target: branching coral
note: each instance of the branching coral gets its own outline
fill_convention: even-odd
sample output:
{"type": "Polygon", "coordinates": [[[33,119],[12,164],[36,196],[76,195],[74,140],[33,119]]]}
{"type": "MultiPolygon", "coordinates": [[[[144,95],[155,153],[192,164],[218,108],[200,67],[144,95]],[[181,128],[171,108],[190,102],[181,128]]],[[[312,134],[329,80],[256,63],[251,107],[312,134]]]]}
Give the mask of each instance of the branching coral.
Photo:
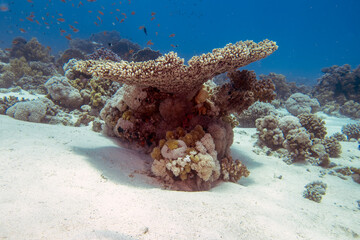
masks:
{"type": "Polygon", "coordinates": [[[306,189],[303,194],[304,198],[320,203],[322,199],[322,195],[325,195],[327,187],[327,184],[320,181],[315,181],[310,183],[305,186],[306,189]]]}
{"type": "Polygon", "coordinates": [[[203,83],[215,76],[221,73],[234,70],[250,63],[266,57],[275,51],[277,47],[276,43],[268,40],[265,40],[257,44],[252,41],[238,42],[234,44],[228,44],[223,48],[215,49],[210,53],[192,57],[188,62],[188,66],[184,65],[184,59],[179,58],[176,53],[171,52],[154,60],[150,60],[145,62],[130,62],[122,61],[118,63],[107,61],[97,61],[93,60],[83,61],[78,61],[75,65],[75,70],[91,75],[122,82],[127,84],[145,87],[155,87],[161,91],[170,93],[183,94],[191,92],[198,91],[203,83]]]}
{"type": "Polygon", "coordinates": [[[359,123],[354,123],[345,125],[342,127],[342,131],[347,137],[349,141],[351,138],[358,139],[360,138],[360,121],[359,123]]]}
{"type": "Polygon", "coordinates": [[[297,116],[299,119],[301,124],[310,134],[311,138],[317,138],[324,139],[325,135],[327,134],[325,124],[325,122],[314,114],[301,114],[297,116]]]}
{"type": "Polygon", "coordinates": [[[29,42],[26,42],[26,40],[18,38],[13,40],[13,45],[10,54],[11,57],[19,58],[24,56],[27,61],[33,61],[52,62],[54,59],[54,57],[50,55],[50,48],[47,48],[40,44],[36,38],[32,38],[29,42]]]}

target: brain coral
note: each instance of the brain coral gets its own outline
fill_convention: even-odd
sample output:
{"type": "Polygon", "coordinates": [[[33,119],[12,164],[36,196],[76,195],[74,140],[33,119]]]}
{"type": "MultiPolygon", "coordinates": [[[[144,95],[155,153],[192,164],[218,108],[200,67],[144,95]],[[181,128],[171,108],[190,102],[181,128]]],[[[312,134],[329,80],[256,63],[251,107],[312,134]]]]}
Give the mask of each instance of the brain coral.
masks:
{"type": "Polygon", "coordinates": [[[171,52],[154,60],[142,62],[132,62],[122,61],[118,62],[89,60],[85,61],[78,61],[75,65],[75,70],[83,73],[117,81],[132,85],[136,85],[144,87],[155,87],[163,92],[180,94],[183,93],[193,92],[199,89],[203,83],[221,73],[235,70],[250,63],[266,57],[272,53],[278,48],[275,42],[267,40],[257,43],[252,41],[238,42],[234,44],[228,44],[223,48],[215,49],[210,53],[192,57],[188,62],[188,66],[184,64],[184,59],[179,58],[176,53],[171,52]]]}

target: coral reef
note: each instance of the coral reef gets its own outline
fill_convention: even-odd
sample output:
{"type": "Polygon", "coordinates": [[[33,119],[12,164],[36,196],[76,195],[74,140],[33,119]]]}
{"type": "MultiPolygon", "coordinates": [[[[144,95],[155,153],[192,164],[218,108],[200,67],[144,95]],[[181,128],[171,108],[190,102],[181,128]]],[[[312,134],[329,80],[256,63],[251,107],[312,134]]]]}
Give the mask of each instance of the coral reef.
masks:
{"type": "Polygon", "coordinates": [[[32,38],[28,43],[25,39],[21,38],[16,38],[12,41],[13,43],[10,53],[11,58],[19,58],[23,57],[28,61],[54,62],[54,57],[50,55],[50,48],[47,48],[40,44],[36,38],[32,38]]]}
{"type": "Polygon", "coordinates": [[[286,108],[292,115],[296,116],[305,113],[313,113],[317,112],[320,107],[320,106],[319,102],[315,99],[313,99],[306,95],[301,93],[294,93],[296,94],[292,94],[286,101],[285,104],[286,108]]]}
{"type": "Polygon", "coordinates": [[[233,128],[236,121],[230,114],[242,112],[257,101],[271,101],[274,97],[274,86],[269,80],[257,81],[255,73],[248,71],[234,71],[239,67],[267,56],[277,48],[274,42],[266,40],[258,44],[249,41],[230,44],[222,49],[216,49],[211,53],[193,57],[187,66],[183,64],[184,60],[177,57],[176,53],[169,53],[156,59],[138,63],[122,61],[118,63],[104,60],[96,61],[92,60],[72,62],[68,64],[67,75],[73,77],[79,77],[79,87],[82,80],[90,79],[90,75],[102,81],[108,79],[124,83],[122,87],[107,101],[100,114],[105,123],[103,131],[108,135],[118,137],[123,145],[150,153],[153,159],[152,170],[153,174],[173,187],[185,184],[187,189],[196,190],[208,189],[219,180],[232,181],[236,182],[243,176],[248,176],[249,172],[240,161],[232,159],[230,155],[230,147],[233,141],[233,128]],[[220,73],[228,71],[229,82],[221,86],[217,86],[208,80],[220,73]]]}
{"type": "Polygon", "coordinates": [[[122,39],[118,41],[111,44],[110,49],[124,60],[126,61],[130,61],[134,53],[139,51],[141,48],[139,45],[134,43],[127,39],[122,39]]]}
{"type": "Polygon", "coordinates": [[[291,159],[292,162],[297,161],[304,161],[309,155],[309,150],[311,146],[312,143],[310,139],[310,134],[304,129],[306,128],[296,128],[298,129],[293,129],[289,131],[283,144],[283,145],[288,151],[290,155],[291,159]]]}
{"type": "Polygon", "coordinates": [[[274,150],[278,149],[278,148],[282,147],[285,138],[284,137],[283,133],[280,129],[278,125],[279,125],[278,117],[271,115],[262,118],[260,118],[256,120],[256,124],[257,132],[260,143],[274,150]]]}
{"type": "Polygon", "coordinates": [[[80,93],[76,88],[72,87],[68,80],[64,77],[60,76],[52,76],[45,84],[45,86],[51,98],[60,104],[71,109],[76,108],[82,105],[83,103],[83,99],[80,94],[80,93]]]}
{"type": "Polygon", "coordinates": [[[303,194],[304,198],[320,203],[322,199],[322,196],[326,194],[327,184],[320,181],[315,181],[310,183],[305,186],[306,189],[303,194]]]}
{"type": "Polygon", "coordinates": [[[246,110],[241,113],[236,115],[236,118],[239,123],[241,127],[252,128],[252,127],[256,127],[255,124],[256,119],[264,117],[270,115],[276,115],[276,111],[274,106],[269,103],[266,103],[258,101],[259,102],[256,102],[252,105],[246,110]]]}
{"type": "Polygon", "coordinates": [[[155,51],[147,47],[147,48],[142,49],[133,54],[132,59],[132,61],[137,62],[141,62],[150,60],[154,60],[162,55],[159,51],[155,51]]]}
{"type": "Polygon", "coordinates": [[[344,125],[342,128],[342,133],[346,135],[348,139],[349,140],[353,138],[355,139],[359,139],[360,137],[360,121],[359,123],[355,123],[344,125]]]}
{"type": "Polygon", "coordinates": [[[109,49],[103,48],[99,48],[93,53],[86,56],[87,59],[92,60],[110,60],[116,62],[120,62],[121,60],[121,58],[115,53],[109,49]]]}
{"type": "Polygon", "coordinates": [[[264,74],[259,75],[260,80],[261,79],[269,79],[274,83],[275,87],[276,98],[284,101],[288,99],[292,94],[297,93],[309,94],[310,92],[310,88],[306,86],[303,85],[297,86],[295,82],[287,82],[286,77],[285,75],[273,73],[269,73],[268,75],[262,75],[264,74]]]}
{"type": "Polygon", "coordinates": [[[318,138],[323,139],[327,133],[326,131],[325,122],[314,114],[309,114],[305,113],[307,114],[301,114],[297,116],[299,119],[301,124],[308,132],[309,133],[311,138],[318,138]]]}
{"type": "MultiPolygon", "coordinates": [[[[335,66],[322,69],[322,71],[324,74],[318,81],[312,93],[319,101],[323,105],[333,105],[336,107],[332,111],[340,110],[341,114],[354,118],[360,118],[360,90],[360,66],[352,70],[350,65],[346,64],[342,66],[333,65],[335,66]],[[345,106],[337,109],[336,106],[340,106],[338,105],[345,106]],[[329,103],[330,98],[334,103],[329,103]]],[[[331,107],[327,107],[328,110],[331,107]]]]}
{"type": "Polygon", "coordinates": [[[42,99],[34,100],[32,101],[18,102],[11,107],[6,110],[6,115],[7,115],[16,119],[20,120],[40,123],[42,122],[46,122],[45,118],[47,114],[49,114],[53,115],[54,113],[53,108],[55,108],[54,104],[48,99],[42,99]]]}
{"type": "Polygon", "coordinates": [[[154,60],[150,60],[145,62],[130,62],[122,61],[118,63],[109,61],[96,61],[92,60],[84,61],[78,61],[75,65],[75,70],[84,73],[132,85],[136,85],[144,87],[155,87],[163,92],[181,94],[198,91],[203,83],[215,76],[226,71],[231,71],[255,61],[262,59],[274,52],[277,48],[275,43],[269,40],[265,40],[257,44],[252,41],[239,42],[235,44],[229,44],[223,48],[219,49],[215,49],[210,53],[192,57],[188,62],[188,66],[184,65],[184,60],[178,57],[176,53],[171,52],[154,60]]]}
{"type": "Polygon", "coordinates": [[[112,45],[113,44],[121,40],[121,37],[119,32],[114,30],[112,31],[100,32],[92,34],[89,39],[89,41],[98,43],[104,46],[112,45]]]}

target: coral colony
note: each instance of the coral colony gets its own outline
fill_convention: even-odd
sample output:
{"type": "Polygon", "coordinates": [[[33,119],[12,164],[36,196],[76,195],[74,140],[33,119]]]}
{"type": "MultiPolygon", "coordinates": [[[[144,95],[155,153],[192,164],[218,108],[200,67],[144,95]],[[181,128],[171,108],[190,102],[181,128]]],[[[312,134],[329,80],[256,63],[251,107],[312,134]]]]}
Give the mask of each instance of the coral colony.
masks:
{"type": "Polygon", "coordinates": [[[199,56],[194,56],[188,61],[188,65],[184,65],[184,60],[178,57],[176,53],[171,52],[155,59],[142,62],[110,61],[106,59],[98,60],[83,60],[68,62],[66,75],[75,78],[85,78],[89,79],[93,76],[122,83],[123,85],[106,104],[99,114],[106,124],[105,131],[112,136],[116,136],[124,142],[150,153],[153,160],[151,169],[153,174],[169,184],[180,182],[188,189],[193,190],[209,189],[216,181],[221,180],[237,182],[242,176],[246,177],[250,174],[246,167],[238,160],[233,160],[230,154],[230,147],[233,141],[233,129],[236,125],[232,113],[240,113],[245,110],[256,101],[268,102],[274,99],[274,86],[270,80],[257,80],[254,72],[245,70],[239,71],[235,69],[266,57],[279,48],[274,41],[265,40],[257,44],[252,41],[238,42],[199,56]],[[227,72],[231,82],[218,86],[208,80],[220,74],[227,72]]]}

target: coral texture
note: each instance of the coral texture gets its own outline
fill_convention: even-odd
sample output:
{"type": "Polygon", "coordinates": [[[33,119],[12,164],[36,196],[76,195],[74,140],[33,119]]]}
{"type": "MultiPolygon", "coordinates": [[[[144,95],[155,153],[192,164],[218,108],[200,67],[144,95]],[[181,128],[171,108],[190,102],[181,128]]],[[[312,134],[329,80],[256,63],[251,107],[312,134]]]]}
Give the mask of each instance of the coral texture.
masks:
{"type": "Polygon", "coordinates": [[[296,94],[292,94],[286,101],[285,104],[286,108],[292,115],[296,116],[305,113],[313,113],[317,112],[320,107],[320,106],[319,102],[315,99],[313,99],[306,95],[301,93],[294,93],[296,94]]]}
{"type": "Polygon", "coordinates": [[[306,189],[303,194],[304,198],[320,203],[322,199],[322,196],[326,194],[327,184],[320,181],[315,181],[310,183],[305,186],[306,189]]]}
{"type": "Polygon", "coordinates": [[[144,48],[133,54],[132,59],[132,61],[139,62],[151,60],[155,60],[156,59],[162,55],[159,51],[155,51],[149,48],[144,48]]]}
{"type": "Polygon", "coordinates": [[[52,99],[59,102],[62,105],[71,108],[76,108],[82,105],[83,101],[79,91],[76,88],[72,87],[66,78],[61,76],[52,76],[45,84],[45,86],[49,93],[52,99]]]}
{"type": "Polygon", "coordinates": [[[22,102],[19,102],[15,104],[11,107],[6,110],[6,115],[7,115],[16,119],[25,121],[36,122],[38,123],[43,122],[48,110],[52,108],[54,104],[49,100],[47,99],[40,99],[38,100],[22,102]]]}
{"type": "Polygon", "coordinates": [[[348,139],[349,140],[353,138],[355,139],[359,139],[360,137],[360,122],[358,123],[348,124],[343,126],[342,129],[342,133],[346,135],[348,139]]]}
{"type": "Polygon", "coordinates": [[[269,103],[266,103],[258,101],[259,102],[256,102],[252,105],[246,110],[236,116],[237,119],[241,127],[248,127],[250,128],[255,127],[255,123],[256,119],[264,117],[268,115],[276,115],[275,107],[269,103]]]}
{"type": "Polygon", "coordinates": [[[210,53],[192,57],[188,62],[188,66],[184,65],[184,59],[179,58],[176,53],[171,52],[154,60],[142,62],[130,62],[122,61],[118,63],[109,61],[97,61],[93,60],[79,61],[75,64],[75,70],[91,75],[122,82],[127,84],[145,87],[155,87],[163,92],[181,94],[197,91],[206,81],[219,74],[228,71],[232,71],[248,64],[266,57],[278,49],[274,41],[265,40],[257,44],[252,41],[238,42],[235,44],[228,44],[223,48],[215,49],[210,53]]]}
{"type": "Polygon", "coordinates": [[[318,138],[323,139],[327,133],[326,131],[325,122],[314,114],[301,114],[297,116],[299,119],[301,124],[310,134],[311,138],[318,138]]]}

